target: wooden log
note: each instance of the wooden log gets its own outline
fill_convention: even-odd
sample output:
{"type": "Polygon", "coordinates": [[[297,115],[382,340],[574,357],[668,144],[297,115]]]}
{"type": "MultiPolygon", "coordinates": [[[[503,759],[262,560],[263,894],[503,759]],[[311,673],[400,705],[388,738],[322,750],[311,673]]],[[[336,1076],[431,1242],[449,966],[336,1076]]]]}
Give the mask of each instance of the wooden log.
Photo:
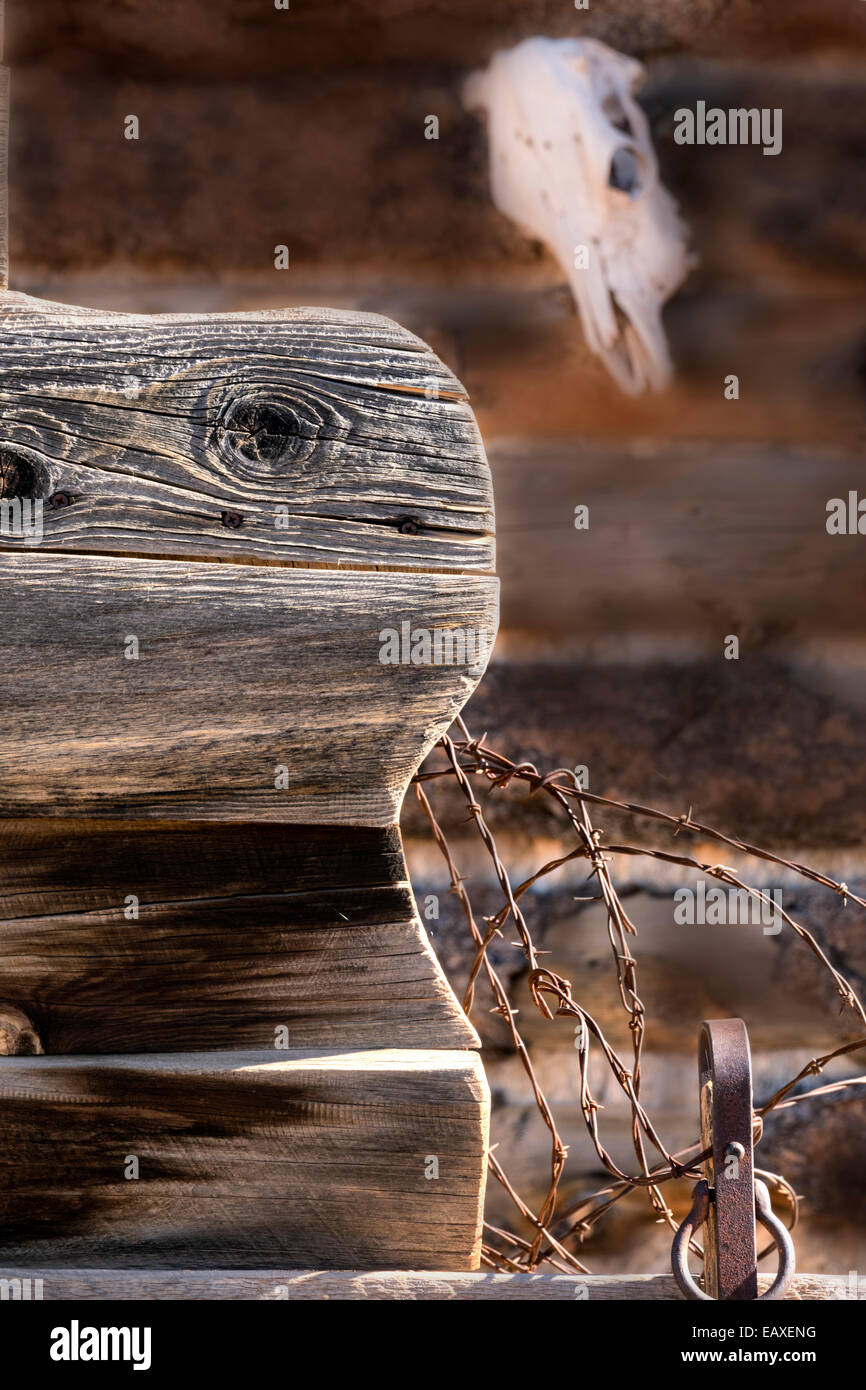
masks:
{"type": "Polygon", "coordinates": [[[866,27],[857,6],[830,5],[817,8],[808,0],[791,0],[784,5],[730,5],[709,7],[696,0],[606,0],[605,5],[589,5],[575,16],[573,6],[551,5],[545,0],[477,0],[471,6],[456,0],[407,7],[404,0],[354,0],[353,5],[302,6],[293,2],[286,12],[257,0],[211,0],[206,4],[153,0],[144,8],[122,0],[40,0],[40,4],[12,0],[9,48],[16,62],[114,72],[121,66],[130,72],[203,78],[254,72],[259,75],[346,72],[365,62],[393,70],[402,71],[428,63],[437,77],[443,68],[465,67],[468,53],[486,61],[492,52],[534,34],[593,37],[638,56],[686,51],[749,58],[761,53],[777,61],[781,54],[856,51],[866,45],[866,27]]]}
{"type": "Polygon", "coordinates": [[[267,820],[308,824],[386,825],[395,822],[408,780],[475,687],[486,660],[479,633],[491,639],[496,627],[496,580],[480,576],[378,574],[41,554],[0,555],[5,641],[0,687],[6,732],[0,750],[1,816],[40,815],[167,819],[267,820]],[[463,659],[450,664],[382,664],[383,631],[402,633],[404,622],[414,631],[464,634],[463,659]]]}
{"type": "Polygon", "coordinates": [[[34,1013],[52,1055],[0,1066],[2,1247],[9,1258],[87,1264],[477,1267],[487,1128],[487,1089],[477,1056],[438,1049],[478,1045],[428,947],[408,884],[396,821],[407,782],[482,675],[497,622],[489,470],[464,391],[423,344],[385,320],[320,312],[144,319],[43,305],[9,294],[0,305],[0,579],[6,647],[0,678],[7,733],[0,752],[0,836],[9,852],[0,870],[0,961],[15,1007],[34,1013]],[[285,1049],[375,1045],[376,1053],[289,1052],[285,1049]],[[236,821],[245,861],[223,825],[236,821]]]}
{"type": "Polygon", "coordinates": [[[380,1050],[372,1052],[178,1054],[126,1059],[7,1058],[0,1069],[0,1097],[4,1118],[0,1143],[0,1253],[11,1264],[130,1268],[181,1265],[185,1268],[301,1267],[472,1268],[478,1259],[488,1117],[487,1083],[476,1053],[380,1050]]]}
{"type": "MultiPolygon", "coordinates": [[[[479,432],[461,384],[418,338],[381,317],[316,309],[216,315],[124,315],[74,308],[9,293],[0,306],[0,450],[4,497],[31,497],[45,502],[43,547],[55,550],[275,562],[336,568],[491,573],[493,565],[491,484],[479,432]]],[[[16,537],[6,535],[3,547],[15,549],[16,537]]]]}
{"type": "Polygon", "coordinates": [[[6,512],[0,561],[8,651],[0,682],[9,731],[0,760],[4,814],[235,818],[382,825],[394,822],[408,778],[478,682],[496,626],[490,477],[477,429],[461,386],[421,342],[384,319],[325,311],[146,318],[64,308],[9,294],[0,308],[0,487],[6,512]],[[404,622],[457,641],[457,656],[445,664],[382,664],[382,632],[401,630],[404,622]],[[38,526],[12,525],[24,499],[38,512],[38,526]],[[274,787],[278,768],[285,768],[288,787],[274,787]],[[243,561],[220,569],[203,560],[243,561]]]}
{"type": "Polygon", "coordinates": [[[772,444],[721,446],[717,442],[611,447],[576,439],[551,444],[532,437],[492,447],[500,531],[519,533],[525,542],[502,553],[499,569],[510,627],[531,641],[571,640],[584,668],[588,642],[601,654],[626,652],[623,633],[644,651],[655,641],[660,654],[679,652],[670,633],[716,655],[725,633],[739,633],[752,658],[775,641],[777,651],[790,661],[789,645],[815,636],[851,639],[862,630],[866,609],[858,584],[861,562],[856,543],[826,531],[829,498],[846,499],[858,480],[854,456],[832,448],[789,448],[772,444]],[[574,531],[574,498],[589,507],[589,528],[574,531]],[[573,598],[576,585],[587,605],[576,615],[573,598]],[[793,566],[799,582],[789,581],[793,566]]]}
{"type": "MultiPolygon", "coordinates": [[[[520,1274],[389,1271],[362,1274],[354,1271],[221,1270],[168,1270],[164,1271],[44,1268],[38,1271],[16,1267],[0,1269],[0,1288],[9,1300],[145,1300],[374,1301],[587,1301],[590,1305],[602,1301],[685,1301],[671,1275],[600,1275],[520,1274]]],[[[843,1301],[853,1297],[847,1275],[799,1274],[783,1301],[843,1301]]],[[[772,1275],[759,1275],[761,1292],[772,1282],[772,1275]]]]}
{"type": "Polygon", "coordinates": [[[457,664],[383,664],[381,632],[411,628],[494,636],[497,582],[487,574],[450,573],[492,563],[489,473],[473,419],[458,385],[419,340],[384,320],[322,312],[150,320],[59,309],[9,295],[0,357],[2,491],[45,504],[43,537],[4,536],[0,570],[7,644],[0,689],[10,732],[0,749],[1,815],[170,819],[173,824],[131,846],[129,831],[10,828],[2,858],[0,953],[19,1007],[36,1010],[51,1051],[122,1051],[269,1045],[275,1026],[287,1027],[294,1045],[473,1046],[477,1041],[446,984],[417,920],[396,831],[373,837],[363,827],[394,825],[408,778],[477,682],[487,655],[479,646],[457,664]],[[219,832],[183,836],[179,818],[289,821],[302,827],[294,841],[245,832],[245,848],[219,832]],[[15,875],[31,850],[41,863],[28,882],[38,906],[16,905],[15,875]],[[341,375],[345,416],[336,433],[311,421],[331,411],[341,375]],[[422,387],[439,372],[449,395],[427,400],[422,387]],[[122,916],[130,893],[146,905],[137,923],[122,916]],[[275,527],[279,506],[290,512],[295,533],[275,527]],[[394,524],[410,507],[420,530],[394,524]],[[276,849],[283,877],[264,868],[276,849]],[[334,823],[352,828],[342,839],[326,829],[334,823]],[[237,406],[255,398],[259,415],[237,406]]]}
{"type": "Polygon", "coordinates": [[[198,824],[150,825],[36,820],[0,823],[0,967],[7,998],[30,1010],[48,1053],[121,1053],[216,1048],[269,1048],[279,1036],[290,1047],[473,1047],[479,1042],[443,975],[416,912],[396,828],[198,824]]]}

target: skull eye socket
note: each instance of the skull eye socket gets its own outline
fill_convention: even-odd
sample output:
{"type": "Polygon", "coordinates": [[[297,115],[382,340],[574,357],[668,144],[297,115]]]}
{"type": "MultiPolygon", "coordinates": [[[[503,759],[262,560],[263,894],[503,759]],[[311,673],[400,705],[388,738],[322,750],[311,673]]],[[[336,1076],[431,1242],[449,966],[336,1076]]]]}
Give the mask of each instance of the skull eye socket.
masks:
{"type": "Polygon", "coordinates": [[[635,133],[628,115],[618,93],[608,92],[602,102],[602,109],[609,123],[622,133],[633,138],[635,133]]]}
{"type": "Polygon", "coordinates": [[[635,152],[627,146],[621,146],[613,154],[610,165],[608,181],[609,187],[624,193],[631,198],[637,197],[642,190],[642,180],[640,162],[635,152]]]}

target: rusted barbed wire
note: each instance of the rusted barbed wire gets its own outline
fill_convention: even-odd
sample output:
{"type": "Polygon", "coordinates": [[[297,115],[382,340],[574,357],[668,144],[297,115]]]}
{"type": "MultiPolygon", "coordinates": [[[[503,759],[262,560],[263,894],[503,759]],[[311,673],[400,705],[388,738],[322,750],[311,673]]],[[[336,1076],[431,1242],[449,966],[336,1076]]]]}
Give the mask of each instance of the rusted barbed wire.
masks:
{"type": "MultiPolygon", "coordinates": [[[[532,1238],[487,1223],[482,1259],[490,1268],[525,1272],[546,1263],[559,1270],[588,1272],[566,1242],[581,1243],[599,1220],[627,1194],[644,1189],[654,1218],[677,1226],[662,1190],[663,1184],[684,1177],[697,1178],[706,1155],[697,1143],[674,1154],[667,1150],[641,1100],[641,1073],[647,1011],[637,991],[637,961],[628,944],[638,933],[619,897],[609,866],[613,856],[643,856],[709,875],[769,904],[827,971],[842,1002],[866,1029],[866,1009],[850,982],[836,969],[811,932],[760,890],[752,887],[725,865],[706,863],[686,853],[604,841],[604,833],[591,822],[589,806],[668,824],[676,837],[683,833],[724,844],[745,856],[773,863],[866,910],[866,901],[828,875],[695,821],[691,811],[678,817],[651,807],[588,793],[570,769],[558,768],[543,774],[530,762],[515,763],[470,733],[458,717],[459,738],[443,737],[438,745],[446,765],[417,773],[415,792],[448,870],[451,886],[465,918],[475,950],[462,1002],[468,1017],[475,1006],[477,981],[483,972],[528,1079],[539,1114],[550,1135],[550,1174],[545,1196],[536,1211],[519,1195],[493,1151],[489,1155],[489,1171],[506,1191],[532,1238]],[[628,1066],[608,1041],[598,1023],[574,995],[572,983],[543,966],[520,902],[531,887],[566,863],[585,858],[604,904],[620,1002],[631,1034],[631,1055],[628,1066]],[[566,1016],[575,1019],[581,1112],[595,1152],[614,1182],[558,1208],[567,1155],[551,1106],[539,1083],[503,979],[489,958],[489,948],[510,919],[517,931],[515,944],[527,962],[529,992],[538,1011],[547,1021],[566,1016]],[[513,884],[473,786],[480,779],[492,792],[520,782],[553,801],[576,845],[561,856],[545,863],[521,883],[513,884]],[[503,900],[502,907],[480,927],[464,880],[425,787],[444,778],[456,782],[488,856],[503,900]],[[596,1044],[630,1107],[636,1172],[621,1169],[603,1144],[598,1118],[601,1107],[589,1085],[590,1039],[596,1044]]],[[[757,1141],[766,1115],[776,1107],[786,1108],[808,1097],[835,1094],[844,1087],[866,1083],[866,1076],[844,1079],[793,1097],[790,1093],[808,1076],[817,1076],[834,1059],[866,1047],[866,1034],[811,1061],[754,1112],[757,1141]]],[[[789,1207],[791,1227],[797,1220],[797,1196],[781,1174],[761,1174],[789,1207]]]]}

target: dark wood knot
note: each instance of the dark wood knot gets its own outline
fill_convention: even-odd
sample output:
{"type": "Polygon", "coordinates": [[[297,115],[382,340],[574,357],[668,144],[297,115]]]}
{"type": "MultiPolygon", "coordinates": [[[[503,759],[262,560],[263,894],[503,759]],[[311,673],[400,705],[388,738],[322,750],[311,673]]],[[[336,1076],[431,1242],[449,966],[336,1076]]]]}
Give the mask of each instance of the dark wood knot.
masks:
{"type": "Polygon", "coordinates": [[[7,444],[0,444],[0,499],[35,499],[43,496],[45,484],[45,474],[42,465],[27,453],[7,444]]]}
{"type": "Polygon", "coordinates": [[[290,407],[263,397],[249,396],[233,400],[227,407],[220,422],[219,433],[221,441],[234,455],[250,463],[264,466],[265,471],[275,470],[294,456],[300,431],[300,422],[290,407]]]}

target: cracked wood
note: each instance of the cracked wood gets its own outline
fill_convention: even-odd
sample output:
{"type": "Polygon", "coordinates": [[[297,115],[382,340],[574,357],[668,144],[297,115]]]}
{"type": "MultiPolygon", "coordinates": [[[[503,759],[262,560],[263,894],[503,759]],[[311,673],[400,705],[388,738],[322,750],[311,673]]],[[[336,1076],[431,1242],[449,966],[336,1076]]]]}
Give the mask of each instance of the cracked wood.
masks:
{"type": "MultiPolygon", "coordinates": [[[[460,383],[419,338],[375,315],[304,309],[243,314],[150,316],[113,314],[46,303],[10,292],[0,300],[0,496],[40,498],[45,506],[43,549],[375,569],[493,572],[493,518],[489,471],[474,417],[460,383]],[[59,493],[68,505],[48,505],[59,493]]],[[[4,535],[4,548],[27,544],[4,535]]]]}
{"type": "Polygon", "coordinates": [[[0,554],[0,588],[4,628],[0,688],[6,734],[0,745],[0,817],[40,815],[167,819],[264,820],[320,824],[385,825],[395,822],[408,780],[477,685],[480,666],[381,664],[381,631],[403,625],[495,632],[497,581],[483,576],[380,574],[42,554],[0,554]],[[138,659],[126,659],[130,636],[138,639],[138,659]]]}
{"type": "Polygon", "coordinates": [[[421,342],[385,319],[323,311],[145,318],[52,306],[11,294],[0,299],[0,490],[5,522],[28,499],[43,526],[39,535],[4,526],[0,556],[3,640],[0,687],[7,733],[0,747],[0,960],[9,1019],[27,1015],[48,1057],[5,1057],[0,1067],[2,1247],[6,1259],[100,1266],[305,1264],[469,1269],[478,1265],[488,1100],[478,1057],[439,1049],[478,1045],[430,950],[409,889],[396,820],[409,778],[477,685],[487,648],[450,664],[383,664],[382,629],[463,632],[493,640],[497,619],[489,468],[462,388],[421,342]],[[286,1054],[283,1047],[407,1046],[432,1050],[286,1054]],[[141,1160],[140,1178],[127,1181],[124,1153],[141,1160]],[[432,1154],[443,1182],[424,1174],[432,1154]]]}

